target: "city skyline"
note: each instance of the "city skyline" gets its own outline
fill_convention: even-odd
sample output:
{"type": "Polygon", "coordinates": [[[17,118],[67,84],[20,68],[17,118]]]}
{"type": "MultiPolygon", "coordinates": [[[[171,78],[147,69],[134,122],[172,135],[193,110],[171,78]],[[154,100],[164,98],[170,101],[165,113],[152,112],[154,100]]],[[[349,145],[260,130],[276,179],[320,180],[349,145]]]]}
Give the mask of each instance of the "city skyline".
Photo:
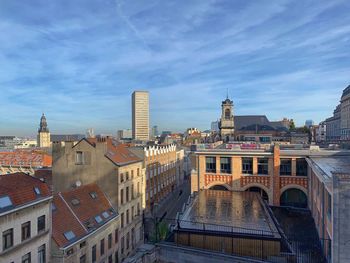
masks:
{"type": "Polygon", "coordinates": [[[96,133],[116,133],[117,129],[131,128],[131,108],[130,95],[135,90],[142,89],[150,91],[150,126],[158,125],[161,130],[183,131],[187,128],[195,126],[202,130],[210,128],[210,123],[220,117],[220,105],[228,89],[235,106],[235,115],[265,115],[271,120],[278,120],[284,117],[295,119],[298,125],[303,125],[306,119],[311,119],[317,123],[332,115],[344,88],[349,85],[350,56],[347,49],[349,45],[350,19],[347,15],[350,5],[347,1],[311,1],[281,1],[274,3],[267,1],[248,3],[244,1],[208,1],[174,2],[144,1],[134,4],[123,1],[73,1],[50,1],[50,6],[42,1],[31,1],[31,5],[14,1],[3,1],[0,10],[0,27],[6,37],[0,43],[0,82],[2,94],[0,98],[0,135],[36,135],[41,114],[45,112],[50,130],[53,134],[72,133],[83,133],[92,126],[96,133]]]}

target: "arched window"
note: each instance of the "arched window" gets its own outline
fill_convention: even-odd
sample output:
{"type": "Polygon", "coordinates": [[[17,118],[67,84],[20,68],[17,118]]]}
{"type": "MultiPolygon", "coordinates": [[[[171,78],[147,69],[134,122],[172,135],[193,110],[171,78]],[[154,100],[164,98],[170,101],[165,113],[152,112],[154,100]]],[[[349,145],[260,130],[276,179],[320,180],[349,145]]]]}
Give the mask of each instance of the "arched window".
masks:
{"type": "Polygon", "coordinates": [[[231,115],[230,109],[226,109],[225,112],[225,119],[230,119],[231,115]]]}

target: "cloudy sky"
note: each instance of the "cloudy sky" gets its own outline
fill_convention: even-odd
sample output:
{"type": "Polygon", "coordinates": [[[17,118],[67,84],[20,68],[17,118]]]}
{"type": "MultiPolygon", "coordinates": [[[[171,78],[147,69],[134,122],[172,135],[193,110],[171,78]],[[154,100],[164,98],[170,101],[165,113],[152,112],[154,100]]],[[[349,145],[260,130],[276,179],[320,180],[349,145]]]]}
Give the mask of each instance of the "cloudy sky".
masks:
{"type": "Polygon", "coordinates": [[[331,115],[340,98],[342,90],[350,83],[350,0],[317,0],[313,1],[285,0],[272,1],[220,0],[59,0],[0,0],[0,134],[35,135],[41,114],[45,112],[52,133],[84,133],[87,128],[93,127],[96,133],[114,133],[118,129],[131,127],[131,94],[133,90],[144,89],[150,91],[151,124],[167,130],[182,130],[187,127],[210,128],[210,122],[219,117],[221,100],[225,98],[227,88],[235,104],[235,113],[239,115],[252,114],[266,114],[271,121],[285,117],[293,118],[301,125],[307,118],[318,122],[331,115]]]}

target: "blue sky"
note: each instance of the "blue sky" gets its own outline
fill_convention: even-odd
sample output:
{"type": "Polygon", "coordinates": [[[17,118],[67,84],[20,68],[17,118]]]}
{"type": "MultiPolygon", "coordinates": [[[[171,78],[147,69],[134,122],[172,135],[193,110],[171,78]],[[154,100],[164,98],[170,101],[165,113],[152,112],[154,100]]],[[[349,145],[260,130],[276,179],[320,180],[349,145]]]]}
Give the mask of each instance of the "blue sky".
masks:
{"type": "Polygon", "coordinates": [[[1,0],[0,7],[0,134],[35,135],[41,114],[45,111],[52,134],[84,133],[87,128],[93,127],[96,133],[114,133],[118,129],[131,127],[131,92],[137,89],[145,89],[150,91],[151,124],[157,124],[161,130],[182,130],[188,127],[209,128],[211,121],[219,117],[221,100],[225,97],[227,88],[234,102],[236,114],[266,114],[272,121],[284,117],[293,118],[301,125],[307,118],[318,122],[331,115],[340,98],[342,90],[350,83],[350,1],[324,0],[311,1],[271,0],[248,1],[192,0],[188,1],[139,0],[135,1],[107,0],[33,0],[29,1],[1,0]]]}

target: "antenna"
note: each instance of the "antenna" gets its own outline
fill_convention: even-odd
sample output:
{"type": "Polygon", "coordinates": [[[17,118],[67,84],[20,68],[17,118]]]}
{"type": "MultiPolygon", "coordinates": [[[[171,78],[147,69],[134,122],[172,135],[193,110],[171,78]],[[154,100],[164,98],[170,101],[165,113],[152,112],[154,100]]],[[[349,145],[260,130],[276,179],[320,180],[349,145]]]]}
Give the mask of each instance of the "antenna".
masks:
{"type": "Polygon", "coordinates": [[[229,89],[227,87],[227,100],[229,97],[229,89]]]}

